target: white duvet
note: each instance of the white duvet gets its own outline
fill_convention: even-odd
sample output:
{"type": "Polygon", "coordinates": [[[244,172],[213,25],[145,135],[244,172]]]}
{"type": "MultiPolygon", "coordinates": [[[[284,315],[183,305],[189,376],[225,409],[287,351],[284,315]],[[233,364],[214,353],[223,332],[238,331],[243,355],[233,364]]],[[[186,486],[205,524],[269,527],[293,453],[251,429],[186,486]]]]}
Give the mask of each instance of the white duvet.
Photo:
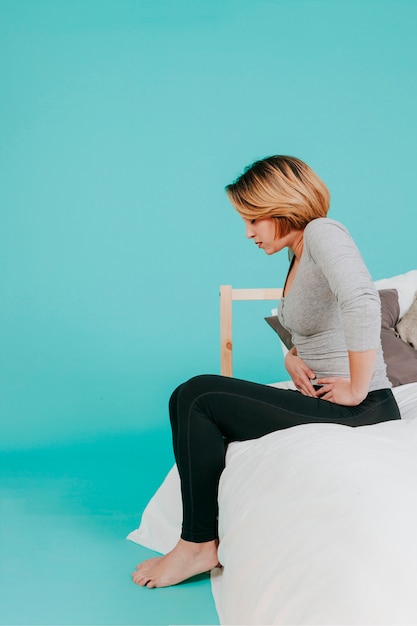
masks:
{"type": "MultiPolygon", "coordinates": [[[[417,624],[417,383],[394,389],[403,420],[356,428],[320,424],[299,426],[276,432],[256,440],[230,444],[219,488],[219,558],[224,567],[212,573],[212,588],[221,624],[348,625],[417,624]]],[[[181,521],[181,507],[178,476],[174,467],[145,511],[139,528],[127,537],[152,549],[165,553],[177,543],[181,521]]]]}

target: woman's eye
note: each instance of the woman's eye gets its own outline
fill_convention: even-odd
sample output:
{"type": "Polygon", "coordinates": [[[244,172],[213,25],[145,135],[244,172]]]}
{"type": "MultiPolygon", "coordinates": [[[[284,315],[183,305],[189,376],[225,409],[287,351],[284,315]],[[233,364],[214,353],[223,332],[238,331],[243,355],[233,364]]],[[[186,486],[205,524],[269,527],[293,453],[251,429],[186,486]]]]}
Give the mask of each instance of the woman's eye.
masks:
{"type": "Polygon", "coordinates": [[[252,225],[255,223],[256,219],[252,219],[251,222],[252,225]]]}

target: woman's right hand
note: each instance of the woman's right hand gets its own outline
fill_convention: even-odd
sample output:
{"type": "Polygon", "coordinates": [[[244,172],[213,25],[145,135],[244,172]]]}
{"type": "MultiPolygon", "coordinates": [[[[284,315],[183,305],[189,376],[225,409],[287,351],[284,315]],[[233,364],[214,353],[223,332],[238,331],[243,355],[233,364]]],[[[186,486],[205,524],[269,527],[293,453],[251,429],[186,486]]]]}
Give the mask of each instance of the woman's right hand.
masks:
{"type": "Polygon", "coordinates": [[[297,354],[295,346],[288,351],[288,352],[285,358],[285,366],[293,381],[298,391],[299,391],[304,395],[312,397],[317,397],[317,393],[313,386],[311,380],[315,378],[315,374],[297,354]]]}

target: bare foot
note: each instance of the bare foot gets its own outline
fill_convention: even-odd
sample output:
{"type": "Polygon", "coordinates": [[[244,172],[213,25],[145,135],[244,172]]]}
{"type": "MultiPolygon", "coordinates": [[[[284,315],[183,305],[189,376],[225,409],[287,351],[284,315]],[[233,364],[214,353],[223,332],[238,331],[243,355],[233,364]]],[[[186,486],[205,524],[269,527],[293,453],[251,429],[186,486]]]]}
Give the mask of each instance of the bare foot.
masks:
{"type": "Polygon", "coordinates": [[[150,588],[171,586],[179,583],[191,577],[208,571],[219,565],[217,553],[218,542],[217,540],[201,543],[190,542],[180,539],[174,549],[165,556],[153,558],[146,561],[137,566],[136,570],[132,575],[133,582],[141,586],[146,586],[150,588]]]}

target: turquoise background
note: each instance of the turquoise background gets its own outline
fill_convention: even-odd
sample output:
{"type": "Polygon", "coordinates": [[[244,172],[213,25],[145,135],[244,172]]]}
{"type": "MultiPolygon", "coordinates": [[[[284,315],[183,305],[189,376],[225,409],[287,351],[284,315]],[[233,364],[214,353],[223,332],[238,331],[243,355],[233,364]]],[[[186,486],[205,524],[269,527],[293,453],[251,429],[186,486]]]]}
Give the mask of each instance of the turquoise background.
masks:
{"type": "MultiPolygon", "coordinates": [[[[45,519],[84,519],[82,560],[67,566],[76,578],[92,560],[88,548],[111,518],[114,538],[135,527],[143,506],[172,463],[166,405],[172,389],[192,374],[219,372],[219,284],[229,283],[236,287],[281,286],[287,268],[285,254],[267,257],[245,239],[243,224],[228,202],[223,190],[252,160],[275,153],[296,155],[310,164],[329,186],[332,196],[331,216],[344,222],[354,236],[375,280],[416,268],[416,210],[417,2],[411,0],[91,0],[0,0],[0,355],[0,401],[3,501],[10,515],[3,538],[26,526],[36,501],[36,527],[44,528],[45,519]]],[[[286,377],[278,344],[262,318],[271,306],[237,303],[235,310],[235,375],[266,383],[286,377]]],[[[68,623],[174,623],[172,611],[162,618],[156,595],[140,594],[142,617],[99,612],[100,601],[87,613],[85,602],[68,608],[68,623]]],[[[18,594],[34,588],[17,582],[20,563],[34,553],[19,533],[9,555],[4,571],[9,603],[3,623],[23,624],[18,594]]],[[[208,599],[208,615],[200,616],[198,599],[193,616],[180,611],[175,623],[211,623],[216,618],[208,599]]],[[[34,556],[30,566],[44,573],[43,588],[59,578],[48,560],[34,556]]],[[[50,615],[32,613],[28,623],[57,623],[53,606],[50,615]]],[[[121,571],[136,557],[123,542],[110,557],[127,550],[121,571]]],[[[124,611],[140,596],[129,589],[124,611]]],[[[116,607],[124,592],[117,587],[116,607]]]]}

